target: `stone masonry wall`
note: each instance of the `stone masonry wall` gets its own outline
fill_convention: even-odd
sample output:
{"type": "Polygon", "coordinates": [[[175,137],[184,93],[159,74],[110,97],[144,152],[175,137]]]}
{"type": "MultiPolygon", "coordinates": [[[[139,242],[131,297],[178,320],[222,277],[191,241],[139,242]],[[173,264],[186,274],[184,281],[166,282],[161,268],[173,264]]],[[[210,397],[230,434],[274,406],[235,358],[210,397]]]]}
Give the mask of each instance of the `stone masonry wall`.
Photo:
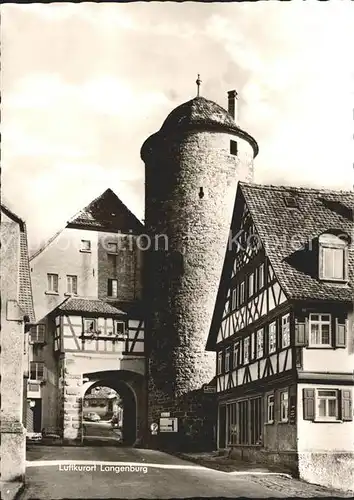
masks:
{"type": "Polygon", "coordinates": [[[147,314],[147,330],[149,338],[149,406],[150,418],[175,399],[199,389],[215,376],[215,354],[204,352],[222,268],[228,237],[238,180],[249,181],[253,174],[253,152],[251,146],[243,139],[238,140],[238,156],[230,155],[230,140],[236,138],[227,133],[201,131],[178,137],[169,137],[146,161],[146,205],[145,224],[150,235],[165,235],[165,239],[159,236],[159,251],[154,247],[147,257],[146,288],[147,314]]]}
{"type": "Polygon", "coordinates": [[[123,301],[133,301],[141,298],[141,263],[140,252],[136,247],[135,236],[109,233],[99,233],[98,240],[98,298],[106,301],[108,290],[108,279],[118,279],[118,297],[114,300],[123,301]],[[109,243],[117,243],[119,252],[115,255],[109,253],[109,243]]]}
{"type": "Polygon", "coordinates": [[[74,443],[77,441],[81,441],[82,423],[82,398],[81,393],[82,377],[81,373],[76,373],[74,360],[69,357],[63,360],[64,362],[63,399],[63,438],[66,443],[74,443]]]}

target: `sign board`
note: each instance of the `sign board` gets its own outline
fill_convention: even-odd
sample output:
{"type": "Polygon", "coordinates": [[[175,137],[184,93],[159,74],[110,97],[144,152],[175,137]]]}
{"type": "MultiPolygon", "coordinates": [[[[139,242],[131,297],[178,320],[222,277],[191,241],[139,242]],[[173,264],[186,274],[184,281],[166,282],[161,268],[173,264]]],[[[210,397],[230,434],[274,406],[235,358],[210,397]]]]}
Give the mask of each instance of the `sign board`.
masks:
{"type": "Polygon", "coordinates": [[[166,418],[170,417],[170,412],[161,412],[161,418],[164,418],[168,417],[166,418]]]}
{"type": "Polygon", "coordinates": [[[176,418],[160,418],[160,432],[178,432],[178,419],[176,418]]]}
{"type": "Polygon", "coordinates": [[[158,424],[155,422],[153,422],[150,426],[150,428],[152,435],[156,435],[158,430],[158,424]]]}
{"type": "Polygon", "coordinates": [[[204,393],[216,393],[216,386],[207,385],[205,387],[204,385],[203,391],[204,389],[204,393]]]}

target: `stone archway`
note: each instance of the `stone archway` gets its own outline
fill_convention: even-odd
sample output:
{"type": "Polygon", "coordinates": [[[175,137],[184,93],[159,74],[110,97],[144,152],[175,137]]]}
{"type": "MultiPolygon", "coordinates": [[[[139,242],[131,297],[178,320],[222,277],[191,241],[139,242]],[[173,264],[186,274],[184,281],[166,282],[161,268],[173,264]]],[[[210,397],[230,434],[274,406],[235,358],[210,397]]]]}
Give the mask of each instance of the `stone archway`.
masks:
{"type": "MultiPolygon", "coordinates": [[[[137,436],[137,400],[136,395],[133,389],[126,381],[118,380],[113,380],[102,376],[101,378],[93,382],[86,384],[82,387],[86,390],[83,394],[83,400],[87,392],[97,387],[107,387],[114,390],[121,398],[123,405],[123,426],[122,430],[123,434],[123,438],[122,445],[127,446],[132,446],[136,442],[137,436]]],[[[86,439],[83,435],[83,441],[86,439]]]]}
{"type": "Polygon", "coordinates": [[[82,397],[82,401],[87,391],[99,386],[109,387],[118,393],[123,402],[123,440],[122,444],[125,446],[131,446],[141,441],[146,431],[147,425],[147,416],[146,397],[145,380],[143,376],[137,373],[125,370],[118,371],[106,371],[83,374],[82,397]]]}

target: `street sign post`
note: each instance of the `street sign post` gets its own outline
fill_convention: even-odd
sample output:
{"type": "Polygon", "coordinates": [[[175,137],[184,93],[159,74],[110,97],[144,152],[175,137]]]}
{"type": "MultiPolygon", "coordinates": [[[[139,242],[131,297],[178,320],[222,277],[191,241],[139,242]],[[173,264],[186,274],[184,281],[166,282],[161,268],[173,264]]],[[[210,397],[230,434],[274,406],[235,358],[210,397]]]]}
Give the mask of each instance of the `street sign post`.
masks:
{"type": "Polygon", "coordinates": [[[153,435],[157,435],[158,428],[158,424],[155,422],[153,422],[150,426],[151,434],[153,435]]]}
{"type": "Polygon", "coordinates": [[[170,418],[166,418],[162,417],[164,418],[160,418],[160,432],[178,432],[178,419],[169,417],[170,418]]]}

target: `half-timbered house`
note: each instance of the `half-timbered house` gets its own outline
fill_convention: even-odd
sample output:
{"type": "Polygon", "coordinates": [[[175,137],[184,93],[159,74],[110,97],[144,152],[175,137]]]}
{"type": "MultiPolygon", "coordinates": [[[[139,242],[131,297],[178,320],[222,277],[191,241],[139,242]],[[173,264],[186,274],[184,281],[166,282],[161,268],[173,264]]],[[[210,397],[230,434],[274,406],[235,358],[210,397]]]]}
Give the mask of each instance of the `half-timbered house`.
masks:
{"type": "Polygon", "coordinates": [[[311,481],[324,482],[324,470],[336,470],[339,477],[352,458],[354,450],[354,428],[352,404],[354,381],[353,286],[354,282],[353,223],[354,192],[268,186],[239,183],[229,239],[207,346],[208,350],[216,351],[216,365],[218,412],[218,448],[231,448],[233,456],[264,462],[278,463],[300,471],[301,476],[311,481]]]}
{"type": "MultiPolygon", "coordinates": [[[[144,348],[144,332],[141,290],[142,257],[137,240],[144,227],[109,188],[72,218],[62,230],[32,256],[30,262],[37,324],[32,326],[30,334],[31,348],[30,374],[28,384],[28,396],[38,410],[33,431],[49,433],[53,428],[59,433],[63,430],[64,438],[70,440],[79,439],[81,435],[82,399],[86,390],[100,383],[129,393],[125,385],[134,386],[134,395],[129,395],[129,401],[142,399],[145,371],[144,348]]],[[[144,421],[139,402],[125,421],[144,421]]],[[[135,441],[138,423],[129,430],[130,440],[135,441]]]]}

